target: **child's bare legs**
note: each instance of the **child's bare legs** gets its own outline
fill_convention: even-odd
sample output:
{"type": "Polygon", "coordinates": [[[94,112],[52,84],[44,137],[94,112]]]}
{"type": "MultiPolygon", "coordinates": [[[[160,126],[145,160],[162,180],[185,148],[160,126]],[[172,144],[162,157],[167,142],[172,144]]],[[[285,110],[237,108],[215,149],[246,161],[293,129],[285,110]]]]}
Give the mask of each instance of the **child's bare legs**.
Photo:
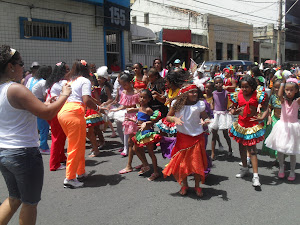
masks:
{"type": "Polygon", "coordinates": [[[103,133],[99,127],[100,126],[95,126],[94,128],[95,136],[96,134],[98,138],[100,143],[99,144],[100,146],[104,144],[105,143],[105,139],[104,138],[103,133]]]}
{"type": "Polygon", "coordinates": [[[128,137],[129,135],[128,142],[128,162],[126,167],[125,170],[132,170],[132,163],[134,151],[133,149],[134,145],[133,141],[131,140],[134,135],[135,134],[129,134],[128,137]]]}
{"type": "Polygon", "coordinates": [[[212,149],[211,155],[211,159],[214,160],[215,160],[215,148],[218,132],[217,134],[218,130],[216,130],[212,129],[212,133],[213,135],[211,145],[211,151],[212,149]]]}
{"type": "Polygon", "coordinates": [[[195,184],[195,192],[198,197],[202,197],[203,195],[202,189],[200,187],[200,182],[201,178],[199,174],[194,174],[195,184]]]}
{"type": "Polygon", "coordinates": [[[232,152],[231,141],[229,136],[228,133],[228,129],[224,130],[223,131],[223,135],[227,143],[229,148],[229,152],[233,153],[232,152]]]}
{"type": "Polygon", "coordinates": [[[216,143],[217,141],[219,145],[219,149],[222,148],[223,150],[223,146],[220,140],[220,138],[217,132],[217,136],[216,143]]]}
{"type": "Polygon", "coordinates": [[[138,157],[141,161],[143,165],[143,167],[149,166],[149,165],[146,158],[145,153],[143,149],[144,148],[137,147],[135,144],[134,149],[134,151],[138,157]]]}
{"type": "Polygon", "coordinates": [[[100,153],[98,149],[98,145],[94,131],[94,127],[89,127],[88,129],[87,136],[90,141],[92,145],[92,151],[94,156],[96,156],[100,153]]]}
{"type": "Polygon", "coordinates": [[[107,122],[112,131],[112,135],[110,137],[112,138],[117,136],[111,121],[109,119],[108,122],[107,122]]]}
{"type": "MultiPolygon", "coordinates": [[[[253,169],[253,173],[258,173],[258,161],[256,151],[257,151],[256,146],[257,145],[252,145],[254,146],[249,146],[248,145],[247,150],[250,155],[252,165],[253,169]]],[[[246,164],[247,166],[247,161],[246,164]]]]}
{"type": "Polygon", "coordinates": [[[239,149],[240,155],[244,169],[245,168],[247,167],[247,151],[245,146],[243,146],[240,142],[239,145],[239,149]]]}
{"type": "Polygon", "coordinates": [[[153,150],[154,148],[154,144],[151,144],[147,145],[147,147],[148,153],[151,158],[154,172],[154,174],[158,174],[157,175],[159,174],[157,163],[157,159],[155,155],[153,150]]]}
{"type": "Polygon", "coordinates": [[[188,186],[187,177],[183,179],[181,184],[181,188],[179,192],[181,196],[182,195],[186,195],[187,194],[188,186]]]}

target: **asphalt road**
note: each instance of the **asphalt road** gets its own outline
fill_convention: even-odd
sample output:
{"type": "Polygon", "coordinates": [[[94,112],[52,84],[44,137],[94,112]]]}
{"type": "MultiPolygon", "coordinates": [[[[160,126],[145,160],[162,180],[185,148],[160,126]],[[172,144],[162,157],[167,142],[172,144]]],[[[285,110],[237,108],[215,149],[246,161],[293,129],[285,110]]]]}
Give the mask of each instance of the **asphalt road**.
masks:
{"type": "MultiPolygon", "coordinates": [[[[76,189],[63,189],[63,182],[65,175],[65,171],[49,172],[49,156],[43,156],[45,171],[45,175],[42,199],[38,207],[38,213],[37,224],[46,225],[90,225],[103,224],[140,225],[161,224],[165,225],[184,224],[226,224],[230,225],[239,224],[300,224],[300,190],[299,157],[297,160],[296,181],[290,182],[285,179],[279,180],[276,176],[278,169],[272,166],[273,160],[266,156],[259,155],[259,170],[260,180],[262,184],[261,189],[255,189],[251,183],[252,175],[244,179],[235,178],[235,174],[240,170],[239,161],[238,145],[232,140],[234,154],[233,158],[228,158],[226,152],[219,153],[210,174],[203,186],[204,197],[200,199],[196,197],[192,188],[190,188],[188,195],[183,197],[178,194],[180,188],[178,183],[172,178],[165,178],[161,177],[155,181],[151,182],[146,179],[150,174],[140,177],[136,171],[123,175],[119,175],[118,171],[126,166],[127,159],[120,156],[118,150],[121,146],[119,138],[108,138],[111,132],[106,132],[107,144],[100,157],[94,158],[86,158],[86,169],[89,175],[84,188],[76,189]]],[[[0,176],[0,201],[4,200],[8,194],[7,189],[2,176],[0,176]]],[[[158,164],[162,169],[168,160],[162,158],[161,153],[157,151],[158,164]]],[[[18,224],[18,211],[9,224],[18,224]]],[[[133,167],[140,164],[135,155],[133,162],[133,167]]],[[[190,186],[193,187],[193,179],[189,177],[190,186]]],[[[220,132],[221,140],[225,147],[225,141],[220,132]]],[[[86,149],[87,156],[90,149],[86,149]]],[[[260,143],[257,148],[262,148],[260,143]]],[[[209,153],[210,147],[209,141],[208,148],[209,153]]],[[[147,161],[151,162],[150,156],[147,161]]]]}

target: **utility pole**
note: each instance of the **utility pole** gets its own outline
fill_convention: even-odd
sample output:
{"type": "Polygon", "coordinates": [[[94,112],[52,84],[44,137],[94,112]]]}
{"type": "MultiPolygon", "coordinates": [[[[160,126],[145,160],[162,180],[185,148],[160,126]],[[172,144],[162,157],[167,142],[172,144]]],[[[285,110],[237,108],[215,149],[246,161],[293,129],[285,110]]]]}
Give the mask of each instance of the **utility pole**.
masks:
{"type": "Polygon", "coordinates": [[[282,26],[282,5],[283,1],[281,0],[279,2],[279,10],[278,27],[277,44],[277,66],[281,65],[282,61],[281,56],[281,42],[282,26]]]}

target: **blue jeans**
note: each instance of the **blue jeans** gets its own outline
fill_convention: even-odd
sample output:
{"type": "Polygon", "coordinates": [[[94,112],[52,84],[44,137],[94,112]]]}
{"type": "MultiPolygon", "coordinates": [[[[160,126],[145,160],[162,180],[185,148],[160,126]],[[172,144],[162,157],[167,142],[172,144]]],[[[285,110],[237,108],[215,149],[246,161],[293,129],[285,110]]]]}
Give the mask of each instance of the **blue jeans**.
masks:
{"type": "Polygon", "coordinates": [[[47,121],[39,118],[37,116],[37,121],[38,129],[40,133],[40,148],[44,150],[48,150],[49,148],[47,141],[48,139],[49,129],[49,125],[47,121]]]}
{"type": "Polygon", "coordinates": [[[19,199],[24,203],[34,205],[38,203],[41,199],[41,193],[43,184],[44,172],[43,162],[42,157],[37,147],[33,148],[28,148],[8,149],[0,148],[0,170],[5,180],[9,193],[9,197],[19,199]]]}

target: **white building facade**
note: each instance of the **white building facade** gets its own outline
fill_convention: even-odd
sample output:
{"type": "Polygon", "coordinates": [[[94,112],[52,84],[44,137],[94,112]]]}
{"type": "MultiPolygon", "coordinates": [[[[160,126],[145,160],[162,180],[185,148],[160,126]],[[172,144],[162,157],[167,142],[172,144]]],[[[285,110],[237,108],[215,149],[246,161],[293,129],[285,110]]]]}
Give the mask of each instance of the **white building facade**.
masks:
{"type": "Polygon", "coordinates": [[[1,44],[6,44],[18,50],[21,54],[25,63],[25,68],[28,69],[33,61],[37,61],[41,65],[54,65],[58,62],[63,61],[71,65],[75,59],[84,59],[90,63],[94,63],[98,66],[106,65],[110,66],[113,60],[118,60],[120,67],[124,67],[130,57],[130,30],[129,14],[130,1],[124,1],[110,0],[105,2],[102,0],[71,1],[73,0],[45,0],[41,1],[31,0],[23,1],[13,0],[9,0],[4,2],[0,2],[0,7],[1,11],[0,16],[0,36],[1,44]],[[122,17],[127,22],[122,28],[120,20],[109,19],[108,23],[113,23],[108,25],[104,19],[104,10],[106,6],[119,11],[123,10],[122,17]],[[118,26],[113,26],[115,21],[118,26]],[[108,2],[109,5],[104,5],[108,2]]]}

